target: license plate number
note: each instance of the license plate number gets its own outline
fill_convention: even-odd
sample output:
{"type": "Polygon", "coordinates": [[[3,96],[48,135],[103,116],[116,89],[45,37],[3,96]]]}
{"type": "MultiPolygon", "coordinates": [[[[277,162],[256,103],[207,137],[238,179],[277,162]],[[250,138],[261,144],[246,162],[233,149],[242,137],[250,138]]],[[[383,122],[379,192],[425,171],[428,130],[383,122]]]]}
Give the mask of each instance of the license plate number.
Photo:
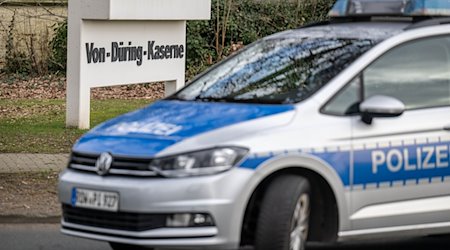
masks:
{"type": "Polygon", "coordinates": [[[88,208],[100,210],[113,211],[118,211],[119,203],[119,194],[114,192],[99,191],[86,189],[74,188],[72,191],[72,206],[84,208],[88,208]]]}

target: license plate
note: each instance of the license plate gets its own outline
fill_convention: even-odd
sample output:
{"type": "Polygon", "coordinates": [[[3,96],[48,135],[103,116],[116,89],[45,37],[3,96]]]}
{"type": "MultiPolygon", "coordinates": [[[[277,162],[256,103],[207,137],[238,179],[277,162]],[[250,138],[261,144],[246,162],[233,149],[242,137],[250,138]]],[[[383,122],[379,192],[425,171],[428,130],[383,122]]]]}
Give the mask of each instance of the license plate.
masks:
{"type": "Polygon", "coordinates": [[[73,188],[72,193],[72,206],[84,208],[88,208],[93,209],[111,211],[118,211],[119,203],[119,194],[114,192],[109,192],[92,190],[76,188],[73,188]]]}

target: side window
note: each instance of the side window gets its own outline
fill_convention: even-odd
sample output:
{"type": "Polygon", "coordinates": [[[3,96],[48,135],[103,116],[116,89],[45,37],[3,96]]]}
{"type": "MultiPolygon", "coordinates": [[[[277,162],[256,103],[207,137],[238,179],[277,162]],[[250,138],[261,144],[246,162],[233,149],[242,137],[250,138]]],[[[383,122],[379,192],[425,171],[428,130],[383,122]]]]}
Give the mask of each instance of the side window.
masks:
{"type": "Polygon", "coordinates": [[[322,110],[322,112],[329,114],[342,116],[343,115],[353,114],[358,112],[358,106],[360,102],[361,98],[361,84],[360,77],[357,77],[345,87],[330,101],[328,103],[322,110]]]}
{"type": "Polygon", "coordinates": [[[393,49],[381,57],[371,65],[363,72],[364,92],[364,98],[376,95],[385,95],[397,98],[403,102],[407,109],[412,109],[433,107],[450,105],[450,37],[435,37],[411,42],[393,49]]]}

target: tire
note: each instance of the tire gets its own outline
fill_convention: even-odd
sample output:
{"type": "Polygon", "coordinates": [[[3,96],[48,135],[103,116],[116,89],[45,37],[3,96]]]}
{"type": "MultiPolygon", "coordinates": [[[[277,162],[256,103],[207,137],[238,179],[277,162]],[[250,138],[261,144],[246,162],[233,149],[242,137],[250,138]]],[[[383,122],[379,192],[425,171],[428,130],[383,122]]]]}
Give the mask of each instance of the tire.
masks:
{"type": "Polygon", "coordinates": [[[268,187],[262,201],[258,218],[255,239],[255,250],[304,250],[308,234],[310,209],[310,186],[308,180],[303,177],[294,175],[282,175],[275,178],[268,187]]]}
{"type": "Polygon", "coordinates": [[[140,246],[126,244],[111,242],[109,242],[110,246],[113,250],[147,250],[151,250],[155,248],[147,248],[140,246]]]}

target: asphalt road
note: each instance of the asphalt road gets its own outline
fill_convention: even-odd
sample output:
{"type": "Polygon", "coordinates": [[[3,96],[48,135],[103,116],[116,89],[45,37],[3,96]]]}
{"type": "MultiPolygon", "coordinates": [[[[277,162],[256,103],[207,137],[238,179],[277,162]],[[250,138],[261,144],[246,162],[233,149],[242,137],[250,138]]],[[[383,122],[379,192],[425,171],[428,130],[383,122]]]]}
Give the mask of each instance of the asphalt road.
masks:
{"type": "MultiPolygon", "coordinates": [[[[0,250],[110,250],[107,243],[65,236],[59,233],[59,225],[55,224],[0,224],[0,250]]],[[[450,236],[444,237],[432,237],[408,239],[393,241],[379,241],[328,246],[310,245],[306,250],[342,250],[346,249],[353,250],[440,250],[446,250],[450,249],[450,236]]]]}

